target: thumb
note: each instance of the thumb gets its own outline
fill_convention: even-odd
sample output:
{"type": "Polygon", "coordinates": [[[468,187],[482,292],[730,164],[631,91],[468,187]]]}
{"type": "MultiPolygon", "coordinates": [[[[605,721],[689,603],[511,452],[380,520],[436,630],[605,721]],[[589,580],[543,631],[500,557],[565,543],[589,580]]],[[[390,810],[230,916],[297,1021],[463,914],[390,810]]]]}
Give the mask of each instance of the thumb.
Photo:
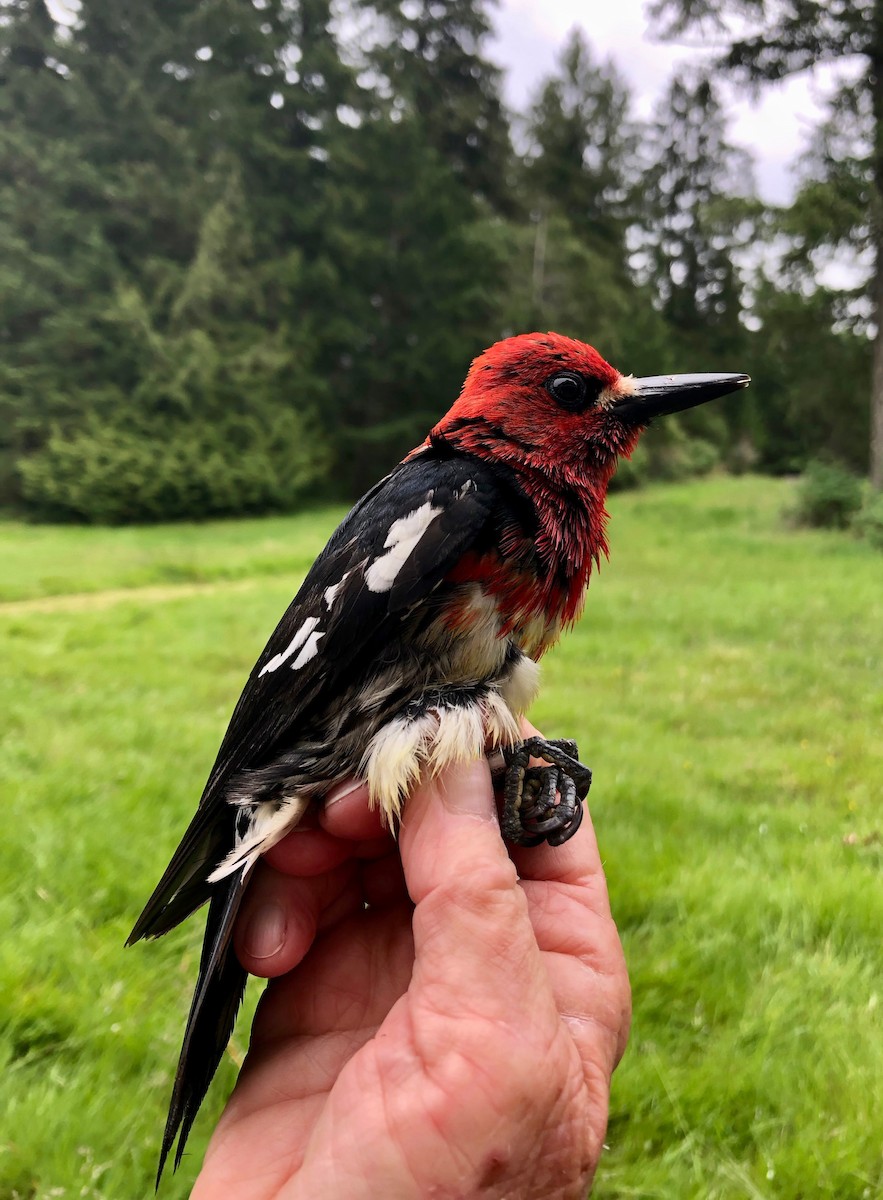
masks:
{"type": "Polygon", "coordinates": [[[531,991],[542,978],[541,960],[523,892],[500,832],[488,765],[483,761],[454,765],[436,778],[423,782],[407,803],[401,830],[401,856],[408,890],[416,906],[413,921],[416,962],[415,980],[431,988],[437,1012],[479,1011],[497,1021],[510,1018],[513,989],[531,991]]]}
{"type": "Polygon", "coordinates": [[[491,871],[503,877],[496,883],[514,887],[517,877],[501,836],[489,768],[485,758],[476,761],[454,764],[437,776],[423,780],[406,804],[400,832],[400,851],[408,889],[414,903],[419,904],[431,891],[441,888],[447,891],[466,876],[487,876],[491,871]]]}

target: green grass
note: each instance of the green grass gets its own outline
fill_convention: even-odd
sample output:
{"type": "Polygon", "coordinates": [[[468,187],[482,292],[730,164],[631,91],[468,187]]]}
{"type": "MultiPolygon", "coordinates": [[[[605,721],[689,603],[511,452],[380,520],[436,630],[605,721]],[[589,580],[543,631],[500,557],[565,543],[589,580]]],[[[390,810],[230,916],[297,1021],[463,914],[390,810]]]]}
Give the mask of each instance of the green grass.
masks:
{"type": "MultiPolygon", "coordinates": [[[[883,555],[843,534],[786,532],[779,519],[789,485],[744,477],[613,496],[612,559],[592,585],[586,618],[545,665],[545,689],[532,715],[550,733],[576,736],[595,773],[592,807],[634,984],[633,1039],[615,1081],[607,1151],[595,1196],[694,1200],[864,1198],[883,1195],[883,595],[883,555]]],[[[0,883],[0,1200],[80,1196],[118,1200],[150,1196],[157,1143],[195,967],[199,929],[124,953],[121,944],[187,821],[246,672],[339,512],[327,510],[294,518],[129,530],[0,527],[3,569],[0,633],[4,640],[2,787],[6,801],[0,883]]],[[[177,1176],[163,1183],[163,1197],[187,1196],[211,1125],[236,1072],[227,1060],[177,1176]]]]}
{"type": "Polygon", "coordinates": [[[109,528],[38,526],[0,520],[3,572],[0,581],[0,602],[158,585],[198,584],[285,575],[287,581],[305,573],[323,545],[332,519],[326,510],[291,516],[143,527],[109,528]]]}

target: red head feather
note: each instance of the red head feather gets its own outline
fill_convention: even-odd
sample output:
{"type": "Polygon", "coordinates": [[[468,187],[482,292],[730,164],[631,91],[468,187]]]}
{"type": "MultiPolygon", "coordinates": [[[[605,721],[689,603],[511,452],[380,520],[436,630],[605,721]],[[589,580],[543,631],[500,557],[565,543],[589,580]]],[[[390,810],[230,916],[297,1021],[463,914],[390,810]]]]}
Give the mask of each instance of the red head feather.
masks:
{"type": "Polygon", "coordinates": [[[458,399],[432,432],[471,453],[499,459],[518,469],[568,477],[568,485],[576,478],[605,490],[618,458],[631,453],[641,429],[618,421],[610,410],[611,403],[630,391],[630,383],[589,344],[551,332],[526,334],[498,341],[473,361],[458,399]],[[572,411],[558,403],[548,384],[562,373],[573,372],[587,381],[590,402],[580,409],[572,411]]]}

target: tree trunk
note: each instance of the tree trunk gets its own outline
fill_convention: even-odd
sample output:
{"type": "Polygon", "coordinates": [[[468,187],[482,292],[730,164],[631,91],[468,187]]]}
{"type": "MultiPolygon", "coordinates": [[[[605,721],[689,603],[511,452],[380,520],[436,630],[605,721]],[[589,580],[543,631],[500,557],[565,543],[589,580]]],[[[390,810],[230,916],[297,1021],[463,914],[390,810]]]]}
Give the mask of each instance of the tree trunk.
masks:
{"type": "Polygon", "coordinates": [[[874,290],[877,332],[874,346],[871,395],[870,481],[873,487],[883,492],[883,242],[878,229],[874,290]]]}
{"type": "Polygon", "coordinates": [[[883,491],[883,0],[875,0],[873,19],[873,36],[870,57],[872,104],[874,118],[872,151],[874,188],[871,201],[871,219],[875,243],[875,274],[873,284],[876,329],[871,390],[871,411],[870,478],[873,487],[883,491]]]}
{"type": "Polygon", "coordinates": [[[545,323],[544,310],[545,264],[547,233],[547,215],[543,209],[538,216],[535,234],[531,294],[531,312],[529,323],[532,328],[541,329],[545,323]]]}

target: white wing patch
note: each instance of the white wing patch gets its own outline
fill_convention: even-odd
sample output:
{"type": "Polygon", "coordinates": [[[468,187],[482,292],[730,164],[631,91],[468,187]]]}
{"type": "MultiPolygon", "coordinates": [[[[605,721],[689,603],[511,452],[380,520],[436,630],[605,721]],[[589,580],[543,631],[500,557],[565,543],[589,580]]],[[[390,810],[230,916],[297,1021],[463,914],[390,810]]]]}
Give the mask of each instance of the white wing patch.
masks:
{"type": "Polygon", "coordinates": [[[326,635],[324,631],[311,632],[303,647],[295,660],[291,665],[291,670],[299,670],[317,654],[319,640],[326,635]]]}
{"type": "Polygon", "coordinates": [[[316,643],[323,634],[314,635],[313,631],[319,622],[319,617],[308,617],[297,631],[286,649],[269,660],[261,670],[259,674],[259,678],[268,672],[275,671],[281,666],[297,651],[304,645],[304,653],[312,642],[312,648],[305,659],[301,654],[292,666],[296,670],[316,654],[316,643]]]}
{"type": "Polygon", "coordinates": [[[338,582],[325,588],[323,594],[324,601],[327,607],[330,611],[335,601],[338,592],[349,576],[351,572],[347,571],[338,582]]]}
{"type": "Polygon", "coordinates": [[[365,581],[370,592],[381,593],[391,589],[400,570],[430,525],[444,510],[436,506],[428,499],[424,504],[407,515],[394,521],[389,530],[383,546],[388,552],[374,560],[365,572],[365,581]]]}

